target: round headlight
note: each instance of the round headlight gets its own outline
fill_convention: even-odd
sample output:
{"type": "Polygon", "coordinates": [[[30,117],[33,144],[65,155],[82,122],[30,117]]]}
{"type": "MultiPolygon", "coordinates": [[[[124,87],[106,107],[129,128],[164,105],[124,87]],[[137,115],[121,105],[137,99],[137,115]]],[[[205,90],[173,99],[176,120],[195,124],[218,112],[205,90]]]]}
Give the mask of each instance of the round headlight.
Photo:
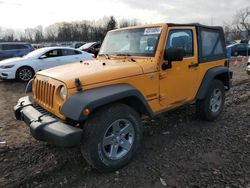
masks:
{"type": "Polygon", "coordinates": [[[67,95],[67,92],[65,87],[63,87],[65,86],[61,87],[60,91],[60,95],[61,99],[65,100],[67,95]]]}

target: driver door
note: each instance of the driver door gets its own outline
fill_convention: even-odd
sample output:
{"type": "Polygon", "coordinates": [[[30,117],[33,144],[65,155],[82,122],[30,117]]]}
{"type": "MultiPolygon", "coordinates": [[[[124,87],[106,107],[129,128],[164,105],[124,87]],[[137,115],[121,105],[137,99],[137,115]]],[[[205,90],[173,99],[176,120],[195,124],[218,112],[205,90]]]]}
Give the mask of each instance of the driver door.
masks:
{"type": "Polygon", "coordinates": [[[44,55],[40,56],[44,58],[40,58],[39,71],[42,70],[43,70],[57,66],[61,65],[63,60],[63,58],[62,54],[61,49],[55,49],[51,50],[47,52],[44,55]]]}
{"type": "MultiPolygon", "coordinates": [[[[161,69],[160,74],[160,104],[165,108],[173,108],[181,105],[193,99],[195,85],[197,84],[198,70],[197,45],[196,32],[195,27],[170,27],[168,32],[167,39],[165,46],[165,50],[168,50],[170,48],[179,48],[184,49],[185,55],[182,61],[172,61],[172,67],[165,70],[161,69]]],[[[168,62],[163,58],[161,65],[168,62]]]]}

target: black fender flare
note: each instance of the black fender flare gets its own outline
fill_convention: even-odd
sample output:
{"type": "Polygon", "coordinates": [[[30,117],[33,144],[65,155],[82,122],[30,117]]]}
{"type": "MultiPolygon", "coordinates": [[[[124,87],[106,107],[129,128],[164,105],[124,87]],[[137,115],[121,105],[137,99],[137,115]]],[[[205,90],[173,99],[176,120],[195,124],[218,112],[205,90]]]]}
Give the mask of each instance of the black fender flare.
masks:
{"type": "Polygon", "coordinates": [[[227,88],[227,90],[229,90],[231,85],[230,80],[232,77],[232,72],[229,71],[228,67],[213,67],[206,72],[205,76],[204,76],[199,89],[196,95],[196,99],[200,100],[204,99],[211,83],[213,79],[218,79],[222,81],[227,88]]]}
{"type": "Polygon", "coordinates": [[[87,119],[88,118],[83,115],[83,110],[88,108],[92,111],[99,107],[131,97],[135,98],[140,101],[140,104],[142,104],[144,109],[145,109],[149,116],[153,117],[154,113],[147,102],[143,95],[137,89],[132,86],[128,84],[117,84],[115,85],[105,86],[79,92],[71,96],[66,100],[61,109],[60,112],[62,114],[66,117],[76,121],[83,121],[87,119]]]}

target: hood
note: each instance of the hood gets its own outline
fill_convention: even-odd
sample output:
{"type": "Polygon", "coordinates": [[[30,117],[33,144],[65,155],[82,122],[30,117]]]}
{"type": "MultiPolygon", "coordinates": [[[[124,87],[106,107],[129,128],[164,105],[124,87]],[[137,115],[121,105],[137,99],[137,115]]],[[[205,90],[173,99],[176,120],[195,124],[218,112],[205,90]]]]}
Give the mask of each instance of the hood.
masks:
{"type": "Polygon", "coordinates": [[[15,64],[24,60],[23,58],[19,57],[13,57],[15,58],[11,58],[0,61],[0,66],[4,65],[8,65],[15,64]]]}
{"type": "Polygon", "coordinates": [[[94,60],[90,61],[85,61],[81,63],[79,62],[71,64],[60,66],[42,71],[37,74],[50,77],[56,79],[65,83],[68,88],[72,88],[76,87],[75,84],[75,78],[79,78],[83,86],[108,81],[114,80],[131,76],[139,75],[143,73],[142,67],[135,62],[128,61],[123,62],[118,60],[94,60]]]}

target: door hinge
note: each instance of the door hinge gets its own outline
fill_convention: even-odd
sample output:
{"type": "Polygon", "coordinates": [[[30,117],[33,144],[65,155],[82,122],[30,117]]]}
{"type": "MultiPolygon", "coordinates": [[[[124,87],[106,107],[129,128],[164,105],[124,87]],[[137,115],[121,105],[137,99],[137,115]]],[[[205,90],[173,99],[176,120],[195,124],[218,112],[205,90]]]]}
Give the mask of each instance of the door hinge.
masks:
{"type": "Polygon", "coordinates": [[[165,95],[161,94],[159,96],[159,100],[161,101],[165,99],[165,95]]]}
{"type": "Polygon", "coordinates": [[[188,65],[189,68],[195,68],[199,66],[199,64],[197,63],[193,64],[188,65]]]}
{"type": "Polygon", "coordinates": [[[161,73],[160,72],[159,77],[160,80],[165,78],[166,77],[166,73],[161,73]]]}

